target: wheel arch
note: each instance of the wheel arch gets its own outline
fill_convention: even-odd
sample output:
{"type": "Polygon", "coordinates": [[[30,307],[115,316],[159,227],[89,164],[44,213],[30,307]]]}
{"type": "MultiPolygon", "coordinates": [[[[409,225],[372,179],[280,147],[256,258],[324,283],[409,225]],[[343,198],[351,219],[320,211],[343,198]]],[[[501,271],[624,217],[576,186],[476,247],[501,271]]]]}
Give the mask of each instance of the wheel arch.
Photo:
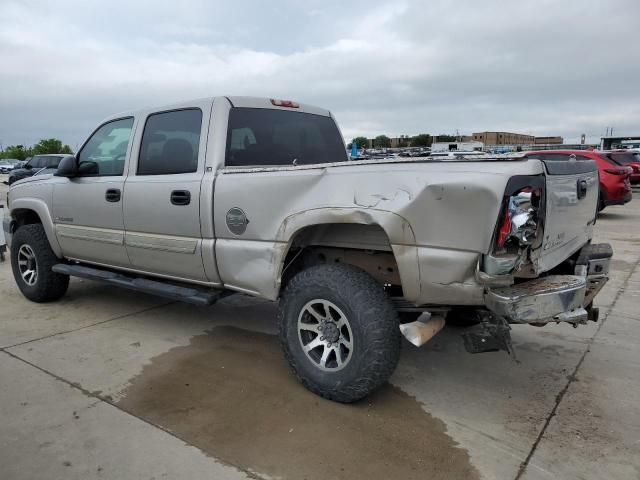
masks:
{"type": "Polygon", "coordinates": [[[332,260],[354,265],[362,269],[381,282],[388,278],[394,285],[397,280],[406,298],[419,296],[420,282],[417,251],[414,233],[408,221],[399,215],[388,211],[372,209],[338,208],[320,208],[294,214],[286,218],[278,231],[277,240],[282,247],[276,250],[276,288],[279,292],[300,268],[309,266],[305,257],[305,249],[312,249],[328,257],[326,249],[332,249],[334,255],[332,260]],[[371,255],[371,261],[367,260],[366,255],[371,255]]]}
{"type": "Polygon", "coordinates": [[[38,223],[42,224],[48,241],[54,254],[59,258],[62,258],[62,251],[55,234],[55,227],[47,206],[45,202],[39,199],[30,198],[26,199],[19,198],[11,201],[11,216],[15,226],[12,228],[16,229],[23,225],[38,223]]]}

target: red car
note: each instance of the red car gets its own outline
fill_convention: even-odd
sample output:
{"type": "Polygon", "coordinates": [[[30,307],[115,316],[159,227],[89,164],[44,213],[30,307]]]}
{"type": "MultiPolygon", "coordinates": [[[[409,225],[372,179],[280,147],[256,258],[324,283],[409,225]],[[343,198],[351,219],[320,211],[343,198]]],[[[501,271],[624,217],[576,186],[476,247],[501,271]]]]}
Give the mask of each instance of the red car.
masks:
{"type": "Polygon", "coordinates": [[[628,150],[611,150],[613,151],[601,152],[610,160],[611,160],[618,165],[632,167],[632,172],[630,178],[630,182],[633,184],[640,183],[640,152],[628,150]]]}
{"type": "Polygon", "coordinates": [[[599,203],[598,207],[599,211],[610,205],[622,205],[628,203],[632,197],[632,193],[630,181],[631,174],[634,170],[629,166],[622,165],[615,160],[613,154],[618,152],[607,151],[587,150],[547,150],[543,151],[536,151],[526,152],[524,156],[533,157],[548,161],[559,160],[568,160],[571,155],[575,155],[577,160],[592,159],[598,164],[600,190],[599,203]]]}

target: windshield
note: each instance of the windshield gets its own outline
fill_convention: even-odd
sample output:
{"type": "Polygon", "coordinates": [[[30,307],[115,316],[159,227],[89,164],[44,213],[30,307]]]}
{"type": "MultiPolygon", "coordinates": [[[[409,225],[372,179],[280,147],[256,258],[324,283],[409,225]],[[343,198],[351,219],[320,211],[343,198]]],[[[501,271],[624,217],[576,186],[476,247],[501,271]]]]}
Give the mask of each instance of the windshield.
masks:
{"type": "Polygon", "coordinates": [[[46,156],[35,156],[27,163],[33,168],[43,168],[48,167],[53,168],[57,168],[61,160],[62,156],[46,156]]]}

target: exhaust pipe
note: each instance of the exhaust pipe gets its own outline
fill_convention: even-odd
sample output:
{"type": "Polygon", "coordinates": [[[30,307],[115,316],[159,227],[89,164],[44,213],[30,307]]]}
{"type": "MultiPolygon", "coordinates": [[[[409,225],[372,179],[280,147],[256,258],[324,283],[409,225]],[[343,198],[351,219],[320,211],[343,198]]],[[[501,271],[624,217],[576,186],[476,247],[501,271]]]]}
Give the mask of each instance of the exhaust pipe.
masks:
{"type": "Polygon", "coordinates": [[[432,338],[444,327],[445,323],[444,317],[440,316],[432,316],[429,314],[423,314],[419,319],[413,322],[400,325],[400,331],[407,340],[415,346],[418,347],[422,346],[432,338]]]}

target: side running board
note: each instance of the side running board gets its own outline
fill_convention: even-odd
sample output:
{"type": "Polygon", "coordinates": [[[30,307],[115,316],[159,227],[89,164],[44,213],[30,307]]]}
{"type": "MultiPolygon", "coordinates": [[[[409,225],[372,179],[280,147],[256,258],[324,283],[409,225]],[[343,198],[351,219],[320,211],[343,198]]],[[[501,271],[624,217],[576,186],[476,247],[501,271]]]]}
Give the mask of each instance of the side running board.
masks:
{"type": "Polygon", "coordinates": [[[221,290],[212,292],[166,283],[145,278],[129,276],[111,271],[98,269],[79,265],[57,264],[52,267],[53,272],[62,274],[104,282],[113,285],[177,300],[198,305],[205,306],[215,303],[220,298],[228,295],[232,292],[221,290]]]}

